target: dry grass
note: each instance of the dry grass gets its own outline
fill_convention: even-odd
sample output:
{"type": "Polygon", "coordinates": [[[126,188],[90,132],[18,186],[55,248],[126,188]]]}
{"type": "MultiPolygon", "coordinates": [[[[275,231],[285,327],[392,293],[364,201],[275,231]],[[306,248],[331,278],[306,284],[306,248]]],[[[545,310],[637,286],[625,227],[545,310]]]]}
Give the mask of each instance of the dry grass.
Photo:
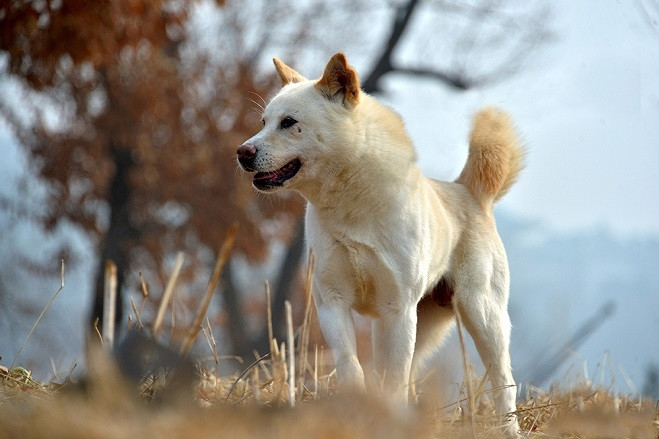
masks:
{"type": "MultiPolygon", "coordinates": [[[[472,416],[466,390],[460,400],[447,407],[420,407],[406,408],[390,405],[375,392],[368,395],[337,395],[334,374],[315,363],[303,377],[299,373],[293,393],[297,407],[290,408],[288,368],[283,350],[269,358],[257,360],[239,376],[219,377],[199,365],[192,392],[183,390],[172,392],[166,375],[149,375],[137,385],[123,378],[111,357],[102,349],[92,348],[88,361],[88,371],[84,383],[42,384],[31,379],[28,371],[21,368],[0,369],[0,437],[42,438],[203,437],[207,436],[292,438],[305,437],[349,438],[376,437],[396,438],[421,437],[491,438],[501,437],[489,394],[481,378],[471,382],[475,410],[472,416]]],[[[538,438],[573,437],[657,438],[659,434],[658,413],[654,402],[646,399],[635,400],[583,384],[577,389],[547,393],[537,390],[531,398],[518,405],[518,412],[523,436],[538,438]]]]}
{"type": "MultiPolygon", "coordinates": [[[[185,360],[191,341],[203,333],[216,367],[220,362],[209,321],[202,325],[202,311],[179,347],[165,348],[156,343],[153,334],[149,335],[147,348],[155,347],[182,360],[162,364],[137,379],[127,379],[118,366],[127,358],[114,357],[96,339],[89,343],[87,351],[87,371],[81,383],[65,379],[59,384],[37,382],[30,377],[30,372],[20,367],[0,367],[0,438],[76,438],[177,437],[286,438],[401,438],[420,437],[491,438],[502,437],[498,419],[494,412],[487,376],[464,381],[459,399],[447,407],[418,406],[406,407],[392,405],[375,390],[367,394],[336,394],[335,374],[328,355],[309,343],[309,327],[312,316],[311,283],[314,259],[311,255],[306,286],[307,299],[303,323],[297,330],[289,323],[288,339],[283,343],[273,338],[271,317],[268,313],[270,352],[262,356],[255,354],[255,360],[238,375],[222,377],[201,362],[194,363],[194,373],[185,374],[185,360]]],[[[659,438],[659,417],[656,402],[645,398],[621,395],[584,383],[570,390],[547,392],[535,388],[530,397],[517,406],[522,436],[536,438],[659,438]]],[[[231,244],[226,241],[208,288],[212,290],[231,244]]],[[[132,303],[135,317],[134,331],[146,333],[148,325],[141,322],[141,308],[132,303]]],[[[471,377],[468,364],[465,375],[471,377]]],[[[143,288],[144,298],[149,293],[143,288]]]]}

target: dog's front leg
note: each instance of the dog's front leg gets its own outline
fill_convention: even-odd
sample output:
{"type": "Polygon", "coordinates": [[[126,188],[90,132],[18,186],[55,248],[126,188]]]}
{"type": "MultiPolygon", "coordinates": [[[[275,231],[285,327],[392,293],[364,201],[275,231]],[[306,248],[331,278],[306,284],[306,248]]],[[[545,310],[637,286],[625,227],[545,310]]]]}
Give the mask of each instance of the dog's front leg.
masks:
{"type": "Polygon", "coordinates": [[[326,297],[320,297],[316,296],[316,304],[319,321],[323,334],[332,351],[336,367],[338,384],[341,390],[365,391],[364,374],[358,360],[357,354],[354,322],[351,312],[351,308],[344,302],[340,300],[330,300],[326,297]]]}
{"type": "Polygon", "coordinates": [[[415,306],[407,306],[400,308],[388,309],[373,321],[373,355],[375,368],[383,384],[384,390],[400,401],[407,403],[410,372],[414,350],[416,335],[417,314],[415,306]]]}

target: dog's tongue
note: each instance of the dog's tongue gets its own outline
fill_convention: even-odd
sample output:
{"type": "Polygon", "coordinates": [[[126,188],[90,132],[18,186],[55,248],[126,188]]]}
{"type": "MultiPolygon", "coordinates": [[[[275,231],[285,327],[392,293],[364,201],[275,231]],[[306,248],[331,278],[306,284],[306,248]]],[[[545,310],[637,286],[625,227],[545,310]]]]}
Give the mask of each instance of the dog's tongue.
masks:
{"type": "Polygon", "coordinates": [[[254,178],[254,182],[267,183],[274,185],[282,184],[284,180],[283,177],[285,173],[280,169],[277,170],[272,172],[265,173],[261,172],[255,174],[254,178]]]}
{"type": "Polygon", "coordinates": [[[281,168],[270,172],[259,172],[254,175],[253,181],[256,186],[264,188],[283,185],[285,181],[293,177],[299,169],[300,165],[299,159],[295,159],[285,165],[281,168]]]}

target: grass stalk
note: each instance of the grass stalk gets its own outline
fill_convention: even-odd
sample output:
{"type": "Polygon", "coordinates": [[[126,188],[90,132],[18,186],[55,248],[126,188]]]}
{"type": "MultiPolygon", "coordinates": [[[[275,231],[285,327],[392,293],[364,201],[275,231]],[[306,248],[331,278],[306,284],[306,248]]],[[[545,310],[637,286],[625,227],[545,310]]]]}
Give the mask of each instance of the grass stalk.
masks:
{"type": "Polygon", "coordinates": [[[223,269],[227,261],[237,233],[238,224],[234,223],[229,230],[225,238],[220,251],[212,274],[208,283],[202,304],[188,333],[185,342],[182,344],[181,353],[186,356],[190,351],[199,331],[200,331],[204,317],[206,314],[223,269]]]}
{"type": "Polygon", "coordinates": [[[172,272],[160,303],[156,318],[153,324],[152,331],[153,337],[157,338],[163,323],[164,317],[170,300],[182,265],[184,260],[184,256],[182,252],[179,252],[172,272]]]}
{"type": "Polygon", "coordinates": [[[136,323],[139,329],[141,330],[143,329],[143,325],[141,321],[141,314],[138,310],[134,300],[133,297],[130,297],[130,301],[132,309],[135,315],[136,323]]]}
{"type": "Polygon", "coordinates": [[[265,285],[266,303],[267,320],[268,340],[269,346],[271,353],[276,350],[277,343],[274,339],[273,330],[272,312],[271,301],[271,293],[269,283],[266,279],[264,285],[265,285]]]}
{"type": "Polygon", "coordinates": [[[304,386],[304,377],[307,366],[308,358],[308,351],[310,327],[312,296],[312,291],[315,257],[313,251],[310,251],[305,288],[306,298],[305,310],[300,339],[299,344],[300,372],[299,383],[300,384],[299,393],[301,396],[304,386]]]}
{"type": "Polygon", "coordinates": [[[27,335],[13,360],[9,369],[13,369],[16,363],[28,341],[37,326],[58,295],[63,290],[64,286],[64,278],[65,264],[63,258],[61,261],[61,283],[58,289],[51,298],[42,311],[38,317],[30,330],[27,335]]]}
{"type": "Polygon", "coordinates": [[[318,399],[318,345],[315,345],[314,354],[314,399],[318,399]]]}
{"type": "Polygon", "coordinates": [[[111,351],[114,345],[115,327],[116,305],[117,281],[117,268],[115,263],[108,259],[105,264],[103,311],[102,338],[104,346],[111,351]]]}
{"type": "Polygon", "coordinates": [[[294,337],[291,305],[289,301],[285,301],[285,307],[287,330],[288,354],[288,365],[289,405],[294,408],[295,405],[295,358],[294,337]]]}
{"type": "Polygon", "coordinates": [[[455,299],[452,303],[453,308],[456,318],[463,363],[466,385],[467,396],[469,403],[469,407],[470,411],[469,415],[473,434],[475,435],[475,416],[476,412],[474,394],[471,378],[470,367],[468,361],[466,347],[463,330],[463,326],[461,315],[455,299]]]}

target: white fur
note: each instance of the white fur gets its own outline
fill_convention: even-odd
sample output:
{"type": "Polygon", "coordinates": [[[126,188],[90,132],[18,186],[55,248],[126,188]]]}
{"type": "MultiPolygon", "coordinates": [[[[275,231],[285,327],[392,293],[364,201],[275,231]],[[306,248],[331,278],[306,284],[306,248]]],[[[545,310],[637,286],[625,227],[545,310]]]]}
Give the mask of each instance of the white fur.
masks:
{"type": "MultiPolygon", "coordinates": [[[[357,104],[345,103],[340,94],[330,98],[319,91],[318,82],[296,77],[299,82],[290,82],[273,98],[264,111],[264,128],[247,142],[258,149],[254,170],[271,172],[297,157],[303,162],[300,171],[282,186],[302,193],[308,202],[306,218],[306,237],[317,258],[314,297],[323,334],[333,351],[339,383],[343,387],[364,389],[364,374],[357,358],[354,326],[351,309],[373,317],[373,352],[374,364],[386,390],[401,400],[407,400],[409,387],[424,359],[438,347],[455,320],[452,306],[442,307],[424,297],[443,278],[449,281],[454,291],[453,299],[489,373],[496,395],[496,408],[501,415],[515,412],[515,390],[509,355],[510,322],[507,311],[509,276],[505,251],[497,233],[490,205],[486,207],[462,184],[436,181],[424,177],[417,166],[415,152],[400,116],[362,91],[357,104]],[[291,128],[281,129],[278,124],[286,115],[298,120],[291,128]]],[[[513,435],[518,425],[512,416],[508,428],[513,435]]]]}

